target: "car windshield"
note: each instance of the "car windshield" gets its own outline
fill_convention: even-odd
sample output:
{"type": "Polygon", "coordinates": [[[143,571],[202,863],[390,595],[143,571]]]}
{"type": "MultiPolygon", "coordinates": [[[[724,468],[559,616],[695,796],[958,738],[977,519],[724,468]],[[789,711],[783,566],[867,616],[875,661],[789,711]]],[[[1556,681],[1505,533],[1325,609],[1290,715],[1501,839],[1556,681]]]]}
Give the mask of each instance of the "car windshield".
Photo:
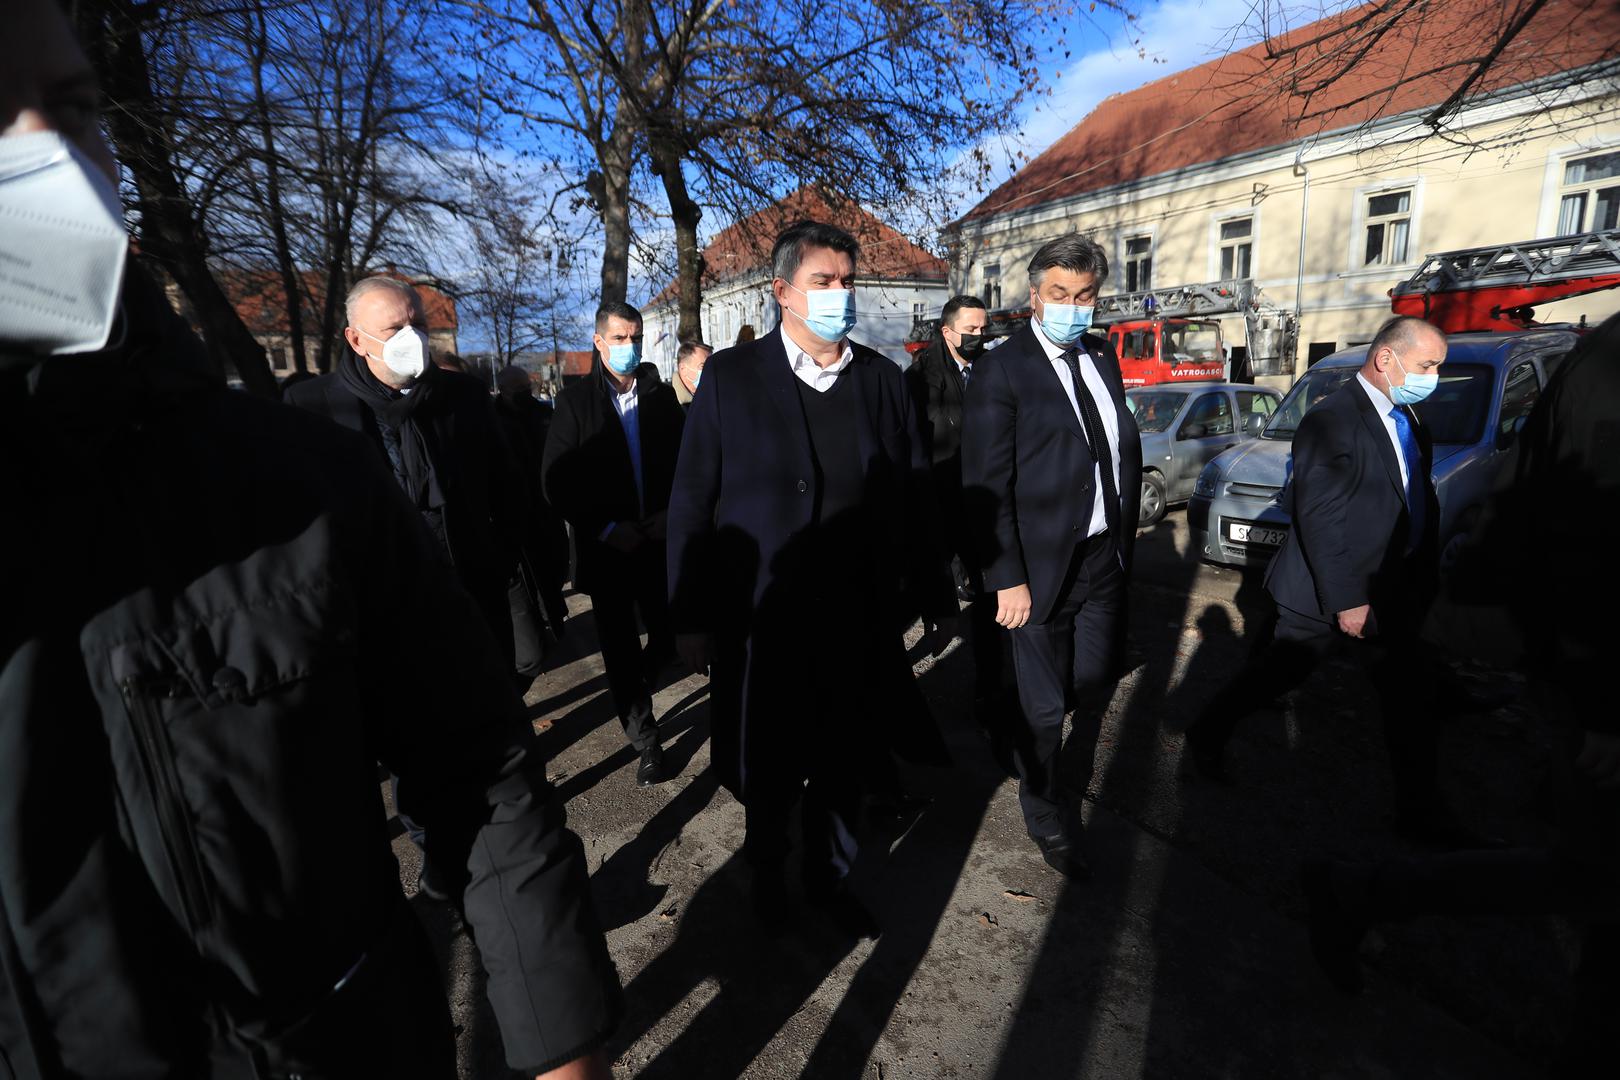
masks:
{"type": "Polygon", "coordinates": [[[1309,370],[1291,390],[1262,433],[1262,437],[1268,439],[1291,440],[1306,412],[1320,401],[1353,377],[1358,369],[1354,366],[1316,367],[1309,370]]]}
{"type": "Polygon", "coordinates": [[[1427,400],[1411,408],[1421,423],[1428,427],[1434,444],[1471,445],[1481,438],[1492,396],[1494,369],[1485,366],[1443,364],[1440,368],[1438,385],[1427,400]]]}
{"type": "MultiPolygon", "coordinates": [[[[1441,367],[1438,385],[1427,400],[1412,408],[1420,422],[1428,427],[1434,444],[1471,445],[1481,437],[1491,399],[1493,369],[1484,366],[1447,364],[1441,367]]],[[[1296,384],[1263,432],[1263,438],[1291,440],[1304,414],[1318,402],[1351,379],[1359,369],[1355,367],[1318,368],[1311,370],[1296,384]]]]}
{"type": "Polygon", "coordinates": [[[1184,362],[1205,362],[1222,359],[1218,325],[1213,323],[1187,323],[1183,324],[1168,324],[1163,328],[1164,356],[1184,362]]]}
{"type": "Polygon", "coordinates": [[[1188,394],[1169,391],[1144,391],[1135,390],[1127,392],[1126,397],[1141,433],[1155,433],[1167,430],[1187,398],[1188,394]]]}

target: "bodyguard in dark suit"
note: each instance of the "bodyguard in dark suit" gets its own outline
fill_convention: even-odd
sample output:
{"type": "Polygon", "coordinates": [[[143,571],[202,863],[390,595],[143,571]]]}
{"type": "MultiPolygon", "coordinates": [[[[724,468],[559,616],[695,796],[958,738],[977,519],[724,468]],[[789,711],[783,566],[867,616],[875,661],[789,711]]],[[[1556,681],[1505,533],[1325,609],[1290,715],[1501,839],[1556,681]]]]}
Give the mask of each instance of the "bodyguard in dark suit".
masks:
{"type": "Polygon", "coordinates": [[[976,365],[984,354],[988,313],[982,300],[968,294],[949,299],[942,310],[939,335],[919,353],[905,374],[921,432],[929,452],[943,535],[960,597],[968,602],[968,630],[975,668],[975,708],[986,717],[1001,689],[1003,639],[995,620],[997,603],[984,587],[982,572],[969,545],[962,496],[961,436],[965,395],[976,365]]]}
{"type": "Polygon", "coordinates": [[[1292,444],[1291,478],[1283,499],[1292,521],[1290,534],[1268,568],[1264,583],[1277,605],[1275,625],[1244,669],[1213,698],[1187,732],[1188,747],[1199,773],[1225,780],[1224,747],[1237,723],[1256,705],[1300,685],[1329,650],[1348,640],[1379,696],[1394,783],[1398,831],[1412,839],[1445,845],[1468,839],[1436,802],[1435,658],[1418,639],[1419,626],[1436,589],[1438,504],[1431,477],[1432,444],[1413,407],[1433,389],[1447,350],[1443,332],[1418,318],[1400,317],[1387,322],[1372,340],[1359,375],[1319,403],[1304,416],[1292,444]]]}
{"type": "Polygon", "coordinates": [[[641,362],[642,316],[633,306],[612,302],[597,310],[595,342],[596,360],[591,376],[564,389],[558,398],[545,449],[543,472],[547,498],[574,528],[577,557],[575,585],[591,596],[599,643],[616,709],[632,746],[641,753],[636,780],[643,786],[668,780],[651,702],[655,676],[675,654],[668,616],[665,576],[665,526],[675,462],[680,447],[683,414],[672,389],[661,381],[654,364],[641,362]],[[644,653],[639,642],[638,611],[650,639],[644,653]]]}
{"type": "Polygon", "coordinates": [[[937,538],[925,453],[901,373],[889,359],[846,338],[855,321],[852,290],[859,246],[846,232],[828,225],[805,221],[784,231],[773,248],[774,291],[785,320],[775,333],[711,356],[689,413],[669,514],[671,602],[679,649],[695,668],[712,670],[713,759],[725,783],[748,808],[745,856],[753,868],[755,912],[768,924],[783,917],[788,814],[802,795],[804,885],[846,933],[876,934],[870,914],[841,886],[856,854],[856,824],[863,787],[890,745],[896,698],[912,680],[900,637],[916,614],[908,601],[920,598],[931,620],[936,653],[948,639],[957,607],[937,538]]]}
{"type": "Polygon", "coordinates": [[[1141,454],[1138,431],[1125,398],[1117,359],[1105,340],[1084,333],[1109,266],[1104,251],[1090,239],[1072,233],[1043,245],[1028,265],[1033,316],[1029,326],[1010,337],[975,374],[967,394],[962,448],[964,495],[986,587],[997,591],[997,622],[1011,631],[1021,716],[1013,724],[1012,747],[1026,827],[1048,863],[1071,879],[1090,875],[1080,841],[1080,818],[1065,811],[1059,768],[1064,714],[1074,709],[1074,730],[1068,755],[1079,766],[1078,791],[1089,782],[1099,723],[1117,672],[1140,491],[1141,454]]]}

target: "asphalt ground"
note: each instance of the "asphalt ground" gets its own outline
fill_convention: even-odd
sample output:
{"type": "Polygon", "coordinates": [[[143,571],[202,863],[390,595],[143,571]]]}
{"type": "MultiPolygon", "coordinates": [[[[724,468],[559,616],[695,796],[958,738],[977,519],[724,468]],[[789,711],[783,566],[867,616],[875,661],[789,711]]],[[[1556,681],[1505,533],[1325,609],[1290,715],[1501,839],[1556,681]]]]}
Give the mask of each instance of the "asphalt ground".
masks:
{"type": "MultiPolygon", "coordinates": [[[[629,1015],[612,1044],[616,1076],[684,1078],[1261,1078],[1342,1077],[1485,1078],[1541,1075],[1570,1004],[1574,933],[1559,920],[1423,919],[1375,931],[1363,949],[1368,991],[1348,1000],[1323,981],[1309,960],[1297,876],[1301,859],[1411,854],[1390,832],[1390,791],[1374,702],[1350,665],[1331,661],[1296,693],[1264,707],[1241,728],[1231,750],[1235,787],[1213,787],[1182,776],[1180,728],[1246,656],[1245,633],[1266,610],[1257,576],[1190,560],[1182,510],[1140,535],[1130,611],[1133,666],[1110,704],[1083,809],[1094,880],[1072,885],[1047,868],[1024,833],[1014,791],[968,713],[972,662],[960,643],[935,662],[913,649],[919,681],[955,759],[953,769],[908,769],[908,787],[934,801],[914,817],[868,836],[852,882],[886,929],[878,941],[844,941],[812,910],[795,908],[787,937],[771,941],[754,928],[740,858],[744,812],[708,770],[707,681],[678,675],[654,698],[668,758],[681,775],[656,788],[635,787],[635,763],[607,696],[586,597],[572,596],[568,640],[526,697],[555,783],[590,857],[593,893],[629,1000],[629,1015]]],[[[1447,723],[1441,751],[1448,793],[1474,827],[1520,843],[1541,840],[1553,742],[1526,707],[1447,723]]],[[[439,947],[458,1024],[463,1077],[506,1077],[495,1023],[483,1001],[475,949],[449,909],[415,896],[412,902],[439,947]]],[[[407,893],[414,893],[417,855],[403,836],[395,842],[407,893]]],[[[1511,676],[1463,668],[1464,679],[1501,687],[1511,676]]]]}

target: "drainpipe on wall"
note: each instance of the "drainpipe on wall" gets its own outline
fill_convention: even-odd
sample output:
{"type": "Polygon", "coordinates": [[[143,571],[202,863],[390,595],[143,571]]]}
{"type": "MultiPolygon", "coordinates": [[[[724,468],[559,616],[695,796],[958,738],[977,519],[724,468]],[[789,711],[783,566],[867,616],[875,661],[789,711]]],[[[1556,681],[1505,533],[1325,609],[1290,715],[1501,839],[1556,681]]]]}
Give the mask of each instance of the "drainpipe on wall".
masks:
{"type": "Polygon", "coordinates": [[[1309,191],[1309,172],[1303,161],[1303,153],[1306,147],[1303,143],[1297,152],[1292,174],[1303,179],[1301,218],[1299,234],[1295,308],[1295,355],[1291,358],[1295,369],[1289,372],[1290,378],[1296,374],[1298,361],[1297,350],[1302,317],[1303,283],[1305,264],[1309,191]]]}

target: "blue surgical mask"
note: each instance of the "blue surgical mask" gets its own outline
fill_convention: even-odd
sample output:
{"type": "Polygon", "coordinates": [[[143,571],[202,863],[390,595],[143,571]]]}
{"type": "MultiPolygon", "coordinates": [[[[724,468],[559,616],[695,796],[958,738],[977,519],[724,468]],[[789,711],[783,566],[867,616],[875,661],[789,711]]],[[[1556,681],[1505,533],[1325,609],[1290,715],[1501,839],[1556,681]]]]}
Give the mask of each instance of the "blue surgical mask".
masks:
{"type": "Polygon", "coordinates": [[[701,381],[701,369],[693,375],[691,386],[692,392],[695,393],[701,381]]]}
{"type": "Polygon", "coordinates": [[[815,335],[828,342],[841,341],[857,323],[853,289],[821,289],[808,291],[795,289],[807,297],[807,315],[800,317],[805,326],[815,335]]]}
{"type": "Polygon", "coordinates": [[[1401,369],[1405,378],[1403,384],[1398,386],[1391,384],[1386,373],[1386,382],[1389,386],[1393,402],[1398,405],[1414,405],[1426,399],[1438,385],[1438,373],[1409,374],[1396,356],[1394,361],[1401,369]]]}
{"type": "Polygon", "coordinates": [[[641,361],[642,345],[638,342],[610,345],[606,362],[608,367],[618,374],[627,375],[634,371],[641,361]]]}
{"type": "Polygon", "coordinates": [[[1066,346],[1074,344],[1091,325],[1094,307],[1046,302],[1043,306],[1043,313],[1040,323],[1041,329],[1048,340],[1057,345],[1066,346]]]}

